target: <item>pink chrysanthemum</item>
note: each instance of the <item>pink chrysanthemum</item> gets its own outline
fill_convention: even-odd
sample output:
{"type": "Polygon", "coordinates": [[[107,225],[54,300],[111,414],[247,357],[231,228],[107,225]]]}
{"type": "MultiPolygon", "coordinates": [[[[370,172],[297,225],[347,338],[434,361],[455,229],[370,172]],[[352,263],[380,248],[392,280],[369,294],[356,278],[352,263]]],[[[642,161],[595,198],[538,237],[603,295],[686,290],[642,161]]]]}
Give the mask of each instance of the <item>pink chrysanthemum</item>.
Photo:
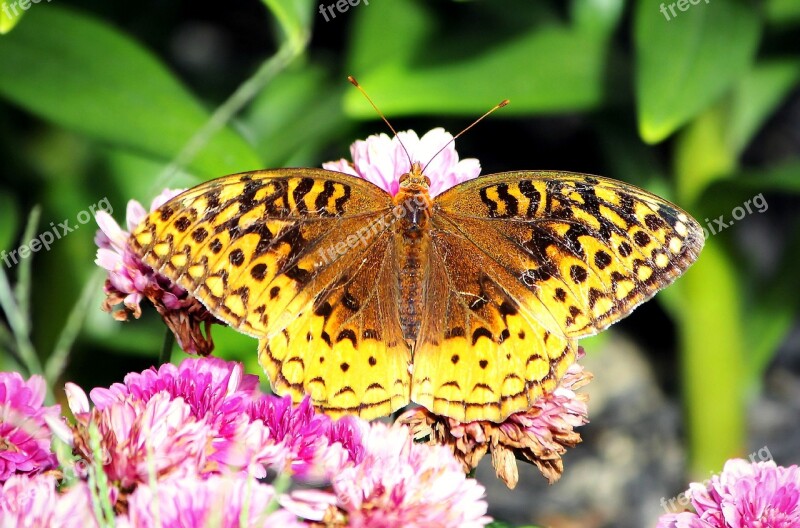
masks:
{"type": "MultiPolygon", "coordinates": [[[[195,470],[201,474],[252,467],[257,477],[265,476],[265,466],[282,464],[290,454],[279,438],[275,438],[261,420],[252,418],[249,413],[250,406],[259,394],[257,376],[244,375],[241,364],[216,358],[187,358],[177,367],[170,364],[162,365],[158,371],[152,369],[127,375],[124,384],[114,384],[108,389],[96,388],[91,391],[91,398],[96,406],[95,413],[105,420],[130,408],[147,407],[153,399],[158,398],[179,402],[181,409],[185,406],[190,416],[185,421],[203,424],[204,436],[201,447],[189,441],[185,448],[192,452],[199,450],[203,453],[203,459],[187,458],[189,465],[195,465],[195,470]]],[[[88,412],[88,401],[83,391],[71,384],[67,385],[70,404],[76,414],[88,412]]]]}
{"type": "Polygon", "coordinates": [[[243,373],[242,364],[212,357],[186,358],[178,367],[170,363],[160,366],[158,370],[151,368],[140,373],[130,373],[125,376],[124,383],[116,383],[107,388],[95,388],[90,392],[93,403],[100,409],[114,402],[124,400],[130,396],[145,401],[160,392],[168,392],[173,398],[182,397],[190,405],[195,416],[199,418],[213,416],[212,422],[224,422],[229,414],[243,412],[260,394],[258,376],[243,373]]]}
{"type": "Polygon", "coordinates": [[[56,478],[46,475],[38,475],[33,477],[18,475],[12,477],[0,487],[0,527],[34,527],[91,528],[99,526],[93,514],[90,491],[86,483],[80,481],[65,491],[56,492],[56,478]]]}
{"type": "MultiPolygon", "coordinates": [[[[132,199],[128,204],[126,214],[128,231],[123,230],[107,212],[99,211],[95,214],[99,229],[94,240],[98,248],[95,263],[107,271],[108,275],[105,285],[106,298],[102,307],[104,311],[111,312],[117,320],[126,320],[129,314],[139,319],[141,312],[140,303],[144,297],[150,299],[176,337],[181,348],[188,353],[206,355],[214,348],[209,334],[203,335],[201,326],[207,327],[216,320],[188,292],[148,266],[128,246],[129,235],[147,215],[143,205],[132,199]],[[124,308],[115,311],[114,307],[121,303],[124,308]]],[[[151,212],[183,191],[166,189],[151,204],[151,212]]]]}
{"type": "Polygon", "coordinates": [[[660,518],[657,528],[794,528],[800,526],[800,468],[795,465],[787,468],[778,466],[772,461],[752,463],[741,459],[727,461],[721,474],[713,477],[707,484],[692,483],[687,493],[696,512],[669,513],[660,518]]]}
{"type": "Polygon", "coordinates": [[[332,479],[332,493],[300,491],[282,499],[280,504],[306,520],[353,527],[389,528],[398,526],[411,527],[483,527],[492,520],[486,516],[487,506],[484,498],[484,488],[475,480],[466,477],[459,463],[447,448],[414,443],[406,427],[398,426],[388,427],[381,423],[373,423],[364,440],[364,455],[361,461],[338,472],[332,479]]]}
{"type": "Polygon", "coordinates": [[[230,462],[225,455],[236,450],[241,430],[249,421],[245,415],[252,401],[260,394],[257,376],[243,374],[242,364],[211,357],[186,358],[179,366],[164,364],[157,371],[152,368],[139,373],[131,373],[125,376],[124,384],[113,384],[109,389],[95,388],[90,393],[92,402],[101,410],[114,403],[123,401],[131,397],[145,402],[160,392],[167,392],[172,399],[181,398],[188,404],[194,417],[199,420],[204,420],[211,426],[215,436],[214,443],[215,451],[210,458],[222,464],[230,462]]]}
{"type": "Polygon", "coordinates": [[[252,405],[249,413],[252,418],[263,420],[272,435],[288,453],[282,467],[298,477],[324,477],[336,472],[344,466],[357,461],[363,456],[363,448],[361,438],[367,427],[366,423],[353,417],[344,417],[335,422],[326,415],[316,412],[307,397],[295,407],[288,396],[281,398],[271,395],[264,395],[252,405]]]}
{"type": "Polygon", "coordinates": [[[201,475],[210,471],[209,455],[212,451],[213,430],[205,420],[199,420],[194,417],[190,407],[182,398],[172,399],[169,394],[162,392],[145,401],[132,398],[115,402],[102,409],[91,410],[85,393],[76,385],[67,382],[66,388],[69,404],[77,422],[72,437],[63,439],[90,464],[94,464],[94,455],[91,448],[89,428],[91,423],[97,426],[101,439],[103,469],[111,482],[124,492],[132,489],[139,484],[148,482],[151,465],[159,478],[201,475]]]}
{"type": "MultiPolygon", "coordinates": [[[[587,394],[575,392],[590,381],[592,376],[578,363],[573,363],[569,368],[556,389],[539,397],[528,411],[513,414],[500,424],[486,421],[464,423],[445,417],[437,416],[423,408],[412,409],[400,417],[398,421],[409,425],[416,439],[428,438],[429,442],[449,446],[457,459],[462,463],[464,471],[468,472],[475,468],[486,453],[490,452],[497,475],[512,489],[518,481],[517,459],[526,460],[536,465],[544,476],[551,482],[559,479],[563,469],[562,454],[581,441],[580,435],[573,429],[588,422],[587,394]]],[[[578,353],[579,358],[583,356],[582,348],[578,353]]]]}
{"type": "MultiPolygon", "coordinates": [[[[185,295],[185,290],[170,283],[164,278],[156,274],[127,248],[127,243],[131,233],[146,216],[147,212],[139,202],[132,200],[128,203],[126,214],[127,231],[123,230],[106,211],[97,211],[96,220],[100,228],[95,235],[95,243],[98,247],[96,264],[108,271],[108,279],[105,287],[109,300],[109,307],[122,302],[127,310],[137,318],[141,315],[140,303],[146,295],[146,289],[153,286],[165,288],[164,303],[175,310],[181,307],[181,300],[185,295]]],[[[182,191],[166,189],[151,203],[151,212],[182,192],[182,191]]],[[[127,319],[127,311],[115,312],[115,318],[127,319]]]]}
{"type": "Polygon", "coordinates": [[[35,375],[26,381],[17,372],[0,372],[0,484],[16,474],[36,474],[54,468],[57,462],[55,456],[50,450],[51,433],[45,422],[45,417],[56,419],[60,416],[60,405],[42,407],[46,392],[43,378],[35,375]]]}
{"type": "Polygon", "coordinates": [[[412,162],[429,163],[424,172],[431,180],[429,191],[432,198],[457,184],[479,176],[481,168],[478,160],[473,158],[460,160],[452,140],[453,136],[442,128],[434,128],[419,138],[415,131],[411,130],[398,133],[396,137],[391,138],[385,134],[372,135],[365,140],[358,140],[350,146],[352,162],[343,159],[322,164],[325,169],[342,172],[363,178],[377,185],[388,192],[393,196],[399,191],[399,177],[410,171],[409,155],[412,162]],[[408,157],[403,149],[403,145],[408,150],[408,157]],[[433,157],[443,147],[442,152],[433,157]]]}
{"type": "Polygon", "coordinates": [[[118,519],[117,527],[160,528],[203,527],[237,528],[241,526],[258,527],[300,527],[305,525],[298,522],[293,514],[283,510],[271,512],[270,508],[276,495],[273,487],[241,474],[227,477],[214,476],[205,480],[191,479],[171,479],[158,482],[155,488],[144,485],[139,487],[129,497],[128,516],[118,519]]]}

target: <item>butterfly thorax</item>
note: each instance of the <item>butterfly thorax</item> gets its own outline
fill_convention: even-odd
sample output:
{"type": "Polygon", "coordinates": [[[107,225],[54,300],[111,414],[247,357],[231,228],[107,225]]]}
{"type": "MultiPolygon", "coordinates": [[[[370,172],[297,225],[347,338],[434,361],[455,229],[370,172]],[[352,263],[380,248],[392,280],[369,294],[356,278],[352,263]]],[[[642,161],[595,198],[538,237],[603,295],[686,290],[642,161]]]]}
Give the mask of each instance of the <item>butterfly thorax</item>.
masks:
{"type": "Polygon", "coordinates": [[[430,179],[423,174],[419,163],[414,163],[410,172],[401,176],[399,190],[394,198],[395,236],[396,254],[400,256],[399,288],[400,292],[400,317],[404,338],[411,342],[416,340],[420,326],[430,245],[429,226],[432,204],[428,190],[430,185],[430,179]]]}

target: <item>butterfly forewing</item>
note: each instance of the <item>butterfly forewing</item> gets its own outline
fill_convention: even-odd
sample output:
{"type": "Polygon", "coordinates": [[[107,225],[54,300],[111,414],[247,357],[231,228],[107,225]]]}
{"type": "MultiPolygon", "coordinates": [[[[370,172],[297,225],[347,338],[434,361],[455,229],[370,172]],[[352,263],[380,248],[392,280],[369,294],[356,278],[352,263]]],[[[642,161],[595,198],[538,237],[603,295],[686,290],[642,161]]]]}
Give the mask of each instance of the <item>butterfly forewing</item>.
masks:
{"type": "Polygon", "coordinates": [[[387,414],[408,402],[410,351],[399,335],[396,289],[386,286],[387,274],[394,274],[387,232],[392,202],[388,194],[366,181],[319,169],[286,169],[234,175],[208,182],[183,193],[150,215],[132,236],[131,246],[145,262],[191,292],[218,318],[261,340],[259,357],[277,393],[291,393],[296,400],[308,393],[320,408],[358,413],[368,418],[387,414]]]}
{"type": "Polygon", "coordinates": [[[702,229],[690,216],[673,204],[633,186],[609,179],[575,173],[526,171],[497,174],[466,182],[440,196],[435,203],[435,214],[443,217],[478,248],[492,256],[497,265],[508,270],[556,316],[565,335],[576,338],[591,335],[625,316],[638,305],[669,284],[695,261],[703,244],[702,229]]]}

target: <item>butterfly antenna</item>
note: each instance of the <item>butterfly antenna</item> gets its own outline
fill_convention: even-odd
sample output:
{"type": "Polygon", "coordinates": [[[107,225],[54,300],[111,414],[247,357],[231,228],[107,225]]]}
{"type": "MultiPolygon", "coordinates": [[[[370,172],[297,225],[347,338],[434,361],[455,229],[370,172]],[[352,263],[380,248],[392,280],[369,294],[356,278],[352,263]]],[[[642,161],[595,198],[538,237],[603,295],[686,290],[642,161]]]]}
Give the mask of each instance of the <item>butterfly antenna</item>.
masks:
{"type": "Polygon", "coordinates": [[[413,164],[412,160],[405,146],[398,136],[397,132],[385,116],[379,109],[369,96],[364,89],[353,76],[347,76],[348,81],[356,87],[368,101],[377,113],[397,138],[408,159],[410,168],[413,164]]]}
{"type": "Polygon", "coordinates": [[[506,99],[496,105],[457,134],[438,151],[430,159],[423,167],[423,172],[432,161],[446,148],[457,139],[485,118],[495,111],[509,104],[510,100],[506,99]]]}

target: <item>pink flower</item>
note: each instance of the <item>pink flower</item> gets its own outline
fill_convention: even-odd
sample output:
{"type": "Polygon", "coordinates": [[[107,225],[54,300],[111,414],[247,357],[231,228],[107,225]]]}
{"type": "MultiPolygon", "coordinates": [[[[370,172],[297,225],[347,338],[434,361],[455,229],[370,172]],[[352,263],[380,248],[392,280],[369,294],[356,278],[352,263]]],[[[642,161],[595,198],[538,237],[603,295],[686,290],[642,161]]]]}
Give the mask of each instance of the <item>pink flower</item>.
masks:
{"type": "MultiPolygon", "coordinates": [[[[141,315],[140,302],[145,296],[145,291],[148,286],[160,287],[169,281],[153,272],[152,268],[142,263],[140,259],[128,249],[127,244],[130,234],[147,215],[143,206],[135,200],[130,200],[127,207],[127,222],[128,231],[123,230],[106,211],[97,211],[96,220],[100,228],[96,233],[95,242],[98,248],[96,264],[108,271],[108,279],[106,283],[106,294],[116,294],[127,309],[137,318],[141,315]]],[[[184,289],[170,284],[165,295],[165,304],[175,309],[180,307],[180,298],[185,296],[184,289]]],[[[152,202],[151,211],[183,191],[166,189],[152,202]]],[[[116,314],[124,320],[127,316],[124,311],[116,314]]]]}
{"type": "Polygon", "coordinates": [[[168,393],[172,399],[181,398],[189,405],[192,413],[198,419],[204,419],[223,437],[228,436],[229,430],[235,429],[234,424],[240,416],[248,410],[252,402],[260,394],[258,377],[254,375],[244,375],[242,364],[211,357],[186,358],[179,366],[168,364],[161,365],[158,370],[152,368],[139,373],[131,373],[126,376],[123,384],[115,383],[109,388],[93,388],[90,393],[92,402],[101,410],[115,402],[120,402],[132,397],[139,400],[146,401],[162,391],[168,393]]]}
{"type": "Polygon", "coordinates": [[[276,497],[273,487],[241,474],[233,476],[213,476],[205,480],[191,478],[160,480],[154,488],[144,485],[140,486],[129,496],[128,517],[118,519],[117,526],[143,528],[159,527],[168,528],[199,527],[213,526],[223,528],[237,528],[241,526],[266,527],[298,527],[306,525],[299,523],[293,514],[285,511],[270,512],[268,508],[276,497]]]}
{"type": "Polygon", "coordinates": [[[0,527],[37,527],[55,526],[65,528],[91,528],[99,526],[93,514],[90,491],[86,483],[80,481],[65,491],[56,492],[56,479],[52,476],[40,475],[32,477],[18,475],[10,478],[0,489],[0,527]]]}
{"type": "MultiPolygon", "coordinates": [[[[181,348],[188,353],[206,355],[214,348],[210,336],[204,336],[200,329],[204,324],[206,328],[217,320],[185,290],[151,268],[128,246],[130,234],[147,215],[143,206],[132,199],[127,206],[127,231],[123,230],[107,212],[101,211],[96,212],[96,220],[100,228],[95,237],[95,242],[98,247],[95,263],[107,271],[108,275],[105,286],[106,299],[102,305],[103,311],[112,312],[117,320],[126,320],[130,313],[138,319],[141,314],[140,304],[143,298],[149,298],[175,335],[181,348]],[[125,307],[114,312],[114,307],[121,303],[125,307]]],[[[183,191],[166,189],[151,203],[151,212],[183,191]]]]}
{"type": "MultiPolygon", "coordinates": [[[[142,433],[133,429],[132,416],[122,422],[116,417],[121,414],[127,417],[131,409],[150,408],[154,399],[177,402],[179,408],[171,408],[176,433],[181,430],[188,435],[185,443],[187,468],[202,474],[231,470],[235,471],[251,467],[259,478],[265,475],[265,465],[280,465],[288,456],[288,450],[271,433],[262,420],[251,417],[248,412],[258,393],[258,377],[244,374],[241,364],[210,358],[187,358],[178,367],[167,363],[161,367],[127,375],[124,384],[114,384],[109,389],[95,388],[89,393],[96,407],[94,412],[102,420],[131,427],[129,432],[117,427],[115,438],[142,433]],[[202,441],[197,445],[193,427],[184,432],[180,424],[188,426],[193,423],[202,429],[202,441]]],[[[76,416],[88,416],[89,406],[85,393],[75,385],[68,384],[67,389],[71,407],[76,416]]],[[[112,475],[120,476],[119,470],[112,475]]],[[[134,455],[125,455],[131,460],[134,455]]]]}
{"type": "Polygon", "coordinates": [[[103,468],[110,481],[124,491],[129,490],[139,484],[148,482],[151,464],[158,477],[200,475],[213,470],[208,454],[212,451],[213,430],[207,422],[194,417],[189,406],[182,398],[172,399],[169,394],[162,392],[145,401],[132,398],[115,402],[105,408],[90,410],[86,394],[76,385],[68,383],[66,389],[70,407],[76,419],[73,437],[65,440],[90,464],[94,464],[94,456],[90,445],[88,428],[92,422],[96,425],[102,438],[103,468]]]}
{"type": "MultiPolygon", "coordinates": [[[[398,421],[410,426],[415,439],[427,438],[430,443],[447,445],[463,466],[463,471],[470,472],[475,468],[486,453],[490,451],[497,476],[503,480],[509,488],[514,488],[518,480],[517,460],[526,460],[536,465],[544,476],[551,482],[558,480],[563,472],[563,463],[561,455],[581,441],[580,435],[573,429],[588,422],[588,395],[575,392],[591,380],[592,375],[584,370],[577,362],[569,367],[556,389],[539,397],[528,411],[513,414],[500,424],[487,421],[462,423],[447,417],[438,416],[423,408],[412,409],[401,416],[398,421]]],[[[577,358],[584,356],[581,348],[577,358]]]]}
{"type": "Polygon", "coordinates": [[[310,521],[330,523],[344,523],[351,527],[469,527],[485,526],[491,519],[486,516],[487,504],[483,499],[485,490],[476,480],[466,477],[459,463],[447,448],[414,443],[406,427],[398,426],[388,427],[381,423],[373,423],[364,439],[364,454],[362,460],[341,470],[332,477],[332,493],[300,491],[282,499],[281,503],[285,508],[310,521]]]}
{"type": "Polygon", "coordinates": [[[353,417],[344,417],[334,422],[329,416],[316,412],[307,397],[295,407],[289,396],[281,398],[271,395],[264,395],[253,404],[249,412],[252,418],[262,420],[279,446],[285,449],[286,457],[281,466],[296,476],[316,478],[326,476],[359,459],[363,454],[361,436],[367,428],[366,423],[353,417]]]}
{"type": "Polygon", "coordinates": [[[399,191],[399,177],[410,171],[409,155],[412,162],[419,162],[423,164],[425,174],[432,181],[428,192],[433,197],[461,182],[478,177],[481,168],[478,160],[471,158],[460,160],[452,140],[453,136],[440,127],[429,131],[420,139],[414,130],[400,132],[392,138],[385,134],[372,135],[364,141],[358,140],[351,147],[352,163],[344,159],[338,161],[323,163],[323,168],[360,177],[374,183],[394,196],[399,191]],[[401,142],[408,151],[408,157],[403,149],[401,142]],[[435,154],[444,147],[442,153],[435,154]]]}
{"type": "Polygon", "coordinates": [[[726,461],[722,474],[712,477],[706,484],[692,483],[687,493],[696,512],[668,513],[659,519],[658,528],[794,528],[800,525],[800,468],[795,465],[788,467],[777,466],[774,462],[750,462],[740,459],[726,461]]]}
{"type": "Polygon", "coordinates": [[[51,433],[45,422],[46,416],[57,420],[60,415],[60,406],[42,407],[46,392],[43,378],[34,374],[27,382],[17,372],[0,372],[0,484],[16,474],[35,474],[54,468],[57,462],[55,456],[50,450],[51,433]]]}

